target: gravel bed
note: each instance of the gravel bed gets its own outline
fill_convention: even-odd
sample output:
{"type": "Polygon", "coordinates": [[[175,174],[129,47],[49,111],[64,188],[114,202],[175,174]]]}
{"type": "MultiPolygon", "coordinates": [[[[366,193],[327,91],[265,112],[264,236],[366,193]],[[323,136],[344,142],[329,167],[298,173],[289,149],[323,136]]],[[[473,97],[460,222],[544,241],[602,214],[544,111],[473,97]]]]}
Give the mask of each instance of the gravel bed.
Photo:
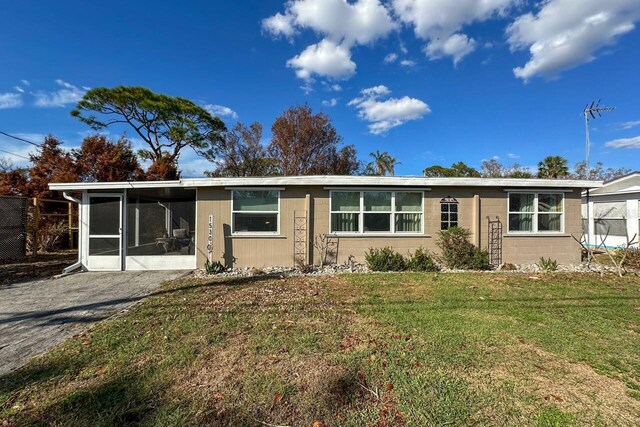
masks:
{"type": "MultiPolygon", "coordinates": [[[[366,273],[375,274],[379,272],[370,271],[365,264],[338,264],[334,265],[326,265],[321,268],[317,266],[311,266],[307,269],[302,270],[297,268],[289,267],[240,268],[232,268],[218,274],[207,274],[205,270],[199,269],[194,272],[194,277],[201,278],[228,277],[246,277],[266,275],[275,276],[326,276],[338,274],[359,273],[366,273]]],[[[606,266],[594,263],[589,266],[585,263],[574,265],[558,265],[556,272],[563,273],[584,273],[593,272],[597,273],[608,272],[616,272],[615,268],[611,266],[606,266]]],[[[545,271],[537,264],[512,264],[506,263],[495,269],[479,272],[490,273],[541,273],[545,271]]],[[[452,273],[469,272],[469,270],[459,270],[443,268],[440,272],[447,273],[452,273]]]]}

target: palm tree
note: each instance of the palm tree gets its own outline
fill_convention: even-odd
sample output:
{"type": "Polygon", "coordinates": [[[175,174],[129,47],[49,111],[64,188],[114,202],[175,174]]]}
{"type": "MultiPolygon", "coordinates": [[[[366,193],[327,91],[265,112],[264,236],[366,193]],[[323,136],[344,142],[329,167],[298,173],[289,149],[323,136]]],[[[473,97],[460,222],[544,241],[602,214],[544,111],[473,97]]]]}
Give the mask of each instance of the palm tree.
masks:
{"type": "Polygon", "coordinates": [[[548,156],[544,159],[538,163],[538,178],[551,178],[555,179],[568,176],[569,174],[568,167],[568,163],[567,159],[561,156],[548,156]]]}
{"type": "Polygon", "coordinates": [[[395,166],[400,164],[395,157],[391,156],[387,151],[381,152],[377,149],[376,152],[368,155],[374,160],[368,164],[366,168],[370,174],[380,176],[385,176],[388,172],[392,177],[395,173],[395,166]]]}

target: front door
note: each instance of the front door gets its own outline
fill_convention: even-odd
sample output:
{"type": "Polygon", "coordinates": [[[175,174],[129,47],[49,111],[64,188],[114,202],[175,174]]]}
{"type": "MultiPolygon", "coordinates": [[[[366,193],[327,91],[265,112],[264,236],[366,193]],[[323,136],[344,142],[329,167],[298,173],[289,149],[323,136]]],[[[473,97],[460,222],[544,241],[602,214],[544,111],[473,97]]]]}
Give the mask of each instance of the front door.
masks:
{"type": "Polygon", "coordinates": [[[93,194],[89,196],[88,239],[88,249],[87,266],[89,270],[122,270],[122,205],[123,197],[119,194],[93,194]]]}

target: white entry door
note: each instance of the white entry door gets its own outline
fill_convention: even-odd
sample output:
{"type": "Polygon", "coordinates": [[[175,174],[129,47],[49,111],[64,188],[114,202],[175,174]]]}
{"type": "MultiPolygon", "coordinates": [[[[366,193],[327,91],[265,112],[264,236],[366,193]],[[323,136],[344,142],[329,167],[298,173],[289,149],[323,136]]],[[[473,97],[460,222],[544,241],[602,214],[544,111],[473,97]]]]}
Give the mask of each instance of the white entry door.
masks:
{"type": "Polygon", "coordinates": [[[92,194],[88,196],[89,200],[88,231],[88,249],[87,266],[89,270],[116,270],[118,271],[122,269],[122,206],[123,196],[120,194],[92,194]]]}

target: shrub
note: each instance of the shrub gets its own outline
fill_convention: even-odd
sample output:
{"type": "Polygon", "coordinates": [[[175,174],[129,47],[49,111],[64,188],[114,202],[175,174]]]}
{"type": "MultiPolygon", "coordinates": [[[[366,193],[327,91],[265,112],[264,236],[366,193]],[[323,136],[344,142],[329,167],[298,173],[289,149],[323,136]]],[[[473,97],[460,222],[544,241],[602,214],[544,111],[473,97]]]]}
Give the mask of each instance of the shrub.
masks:
{"type": "Polygon", "coordinates": [[[490,268],[488,252],[476,247],[469,241],[470,231],[466,229],[458,227],[452,227],[448,229],[440,232],[437,244],[441,251],[441,257],[443,264],[450,268],[459,269],[475,269],[482,270],[490,268]]]}
{"type": "Polygon", "coordinates": [[[492,267],[489,261],[489,255],[488,251],[480,249],[481,248],[474,247],[471,259],[469,264],[467,268],[475,270],[488,270],[492,267]]]}
{"type": "Polygon", "coordinates": [[[558,265],[557,261],[550,258],[550,257],[545,259],[544,257],[541,257],[539,261],[538,265],[542,270],[547,271],[556,271],[558,267],[558,265]]]}
{"type": "Polygon", "coordinates": [[[634,269],[640,269],[640,247],[630,247],[624,250],[628,251],[627,252],[625,260],[625,267],[627,266],[634,269]]]}
{"type": "Polygon", "coordinates": [[[413,271],[431,272],[440,271],[429,251],[420,247],[411,255],[407,262],[407,268],[413,271]]]}
{"type": "Polygon", "coordinates": [[[207,259],[204,266],[205,270],[208,274],[219,274],[225,271],[226,269],[224,265],[219,261],[211,262],[211,261],[207,259]]]}
{"type": "Polygon", "coordinates": [[[65,236],[68,232],[68,227],[66,221],[56,221],[54,222],[49,222],[41,223],[40,228],[37,232],[38,234],[38,251],[43,252],[51,252],[59,249],[62,242],[65,236]]]}
{"type": "Polygon", "coordinates": [[[370,248],[365,255],[365,260],[369,269],[373,271],[404,271],[407,267],[406,259],[399,253],[393,251],[392,247],[386,247],[382,248],[370,248]]]}

